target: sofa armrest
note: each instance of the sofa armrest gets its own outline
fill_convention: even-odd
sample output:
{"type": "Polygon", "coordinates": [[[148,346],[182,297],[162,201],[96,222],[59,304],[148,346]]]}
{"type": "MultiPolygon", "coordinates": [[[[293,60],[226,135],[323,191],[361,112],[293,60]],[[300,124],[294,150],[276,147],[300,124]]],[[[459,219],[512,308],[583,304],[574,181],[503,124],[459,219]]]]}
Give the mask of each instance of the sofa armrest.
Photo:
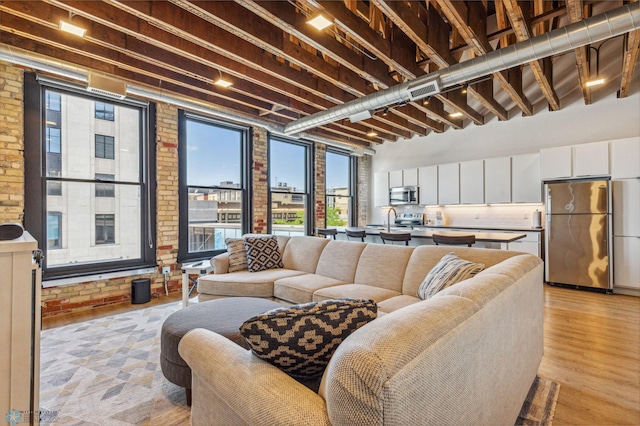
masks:
{"type": "Polygon", "coordinates": [[[214,274],[224,274],[228,273],[229,269],[229,255],[227,251],[218,255],[210,259],[210,263],[213,269],[214,274]]]}
{"type": "Polygon", "coordinates": [[[215,419],[234,424],[261,425],[290,424],[321,425],[330,425],[324,399],[274,366],[258,358],[251,353],[223,336],[205,329],[195,329],[186,334],[181,340],[179,346],[179,353],[192,369],[193,394],[191,424],[215,424],[215,419]]]}

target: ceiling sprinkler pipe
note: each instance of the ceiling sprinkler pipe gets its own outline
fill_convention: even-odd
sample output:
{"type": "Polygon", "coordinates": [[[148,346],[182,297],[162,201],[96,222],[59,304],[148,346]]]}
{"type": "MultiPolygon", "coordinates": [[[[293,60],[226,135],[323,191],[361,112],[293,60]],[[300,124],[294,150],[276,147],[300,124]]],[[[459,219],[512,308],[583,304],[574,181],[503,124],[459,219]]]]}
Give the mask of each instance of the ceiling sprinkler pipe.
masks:
{"type": "Polygon", "coordinates": [[[415,79],[337,106],[288,123],[284,128],[284,132],[289,135],[345,118],[366,110],[375,110],[404,101],[410,100],[409,92],[412,88],[439,78],[441,92],[445,89],[478,79],[494,73],[550,56],[566,52],[582,46],[616,36],[640,28],[640,2],[634,2],[610,11],[509,46],[415,79]]]}
{"type": "Polygon", "coordinates": [[[44,70],[58,76],[86,83],[88,82],[88,71],[65,63],[54,61],[47,57],[36,55],[31,52],[25,50],[12,48],[9,46],[2,44],[0,46],[0,60],[19,65],[40,70],[44,70]]]}

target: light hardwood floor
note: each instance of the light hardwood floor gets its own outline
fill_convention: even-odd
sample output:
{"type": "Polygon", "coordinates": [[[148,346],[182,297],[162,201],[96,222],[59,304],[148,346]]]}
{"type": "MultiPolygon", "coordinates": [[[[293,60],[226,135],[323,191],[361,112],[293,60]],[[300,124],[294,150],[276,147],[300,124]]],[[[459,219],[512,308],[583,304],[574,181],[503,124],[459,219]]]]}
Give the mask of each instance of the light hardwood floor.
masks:
{"type": "MultiPolygon", "coordinates": [[[[553,422],[553,426],[572,425],[640,425],[640,298],[620,295],[612,295],[554,287],[545,285],[544,356],[538,374],[560,383],[560,392],[553,422]]],[[[43,329],[50,328],[147,306],[181,300],[179,294],[153,299],[150,303],[141,305],[122,304],[109,307],[98,308],[75,314],[43,319],[43,329]]]]}

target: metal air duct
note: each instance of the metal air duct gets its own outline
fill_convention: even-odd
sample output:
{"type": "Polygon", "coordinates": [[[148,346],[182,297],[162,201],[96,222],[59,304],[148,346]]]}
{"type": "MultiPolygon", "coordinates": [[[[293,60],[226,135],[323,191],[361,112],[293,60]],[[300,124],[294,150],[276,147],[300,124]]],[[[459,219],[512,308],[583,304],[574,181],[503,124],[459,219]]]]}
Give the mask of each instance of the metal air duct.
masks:
{"type": "Polygon", "coordinates": [[[610,38],[640,28],[640,1],[610,11],[506,47],[418,78],[377,92],[288,123],[284,128],[284,133],[289,135],[346,118],[367,110],[375,110],[404,101],[413,100],[428,96],[422,93],[415,97],[412,92],[418,92],[417,88],[423,87],[433,81],[435,86],[431,94],[436,94],[444,89],[477,79],[488,75],[550,56],[570,51],[579,47],[610,38]]]}

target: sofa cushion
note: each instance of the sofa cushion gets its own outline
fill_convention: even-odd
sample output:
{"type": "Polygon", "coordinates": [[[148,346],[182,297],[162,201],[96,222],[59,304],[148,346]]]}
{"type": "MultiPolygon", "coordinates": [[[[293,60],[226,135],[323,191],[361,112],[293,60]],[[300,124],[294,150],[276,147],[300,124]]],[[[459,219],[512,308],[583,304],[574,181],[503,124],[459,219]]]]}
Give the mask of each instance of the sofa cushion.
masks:
{"type": "Polygon", "coordinates": [[[320,377],[334,352],[340,343],[354,331],[375,318],[377,311],[375,301],[360,299],[343,299],[309,303],[274,309],[249,319],[241,325],[240,331],[256,356],[273,364],[295,378],[306,379],[320,377]]]}
{"type": "Polygon", "coordinates": [[[364,298],[373,300],[377,303],[390,298],[402,294],[396,291],[368,285],[364,284],[345,284],[325,288],[315,291],[312,300],[317,301],[342,298],[364,298]]]}
{"type": "Polygon", "coordinates": [[[313,293],[320,289],[337,285],[347,284],[346,283],[335,279],[315,274],[305,274],[299,276],[289,277],[280,279],[274,282],[274,297],[293,303],[307,303],[313,301],[313,293]]]}
{"type": "Polygon", "coordinates": [[[304,236],[293,236],[289,241],[283,254],[284,268],[302,271],[310,273],[315,273],[320,256],[329,241],[328,239],[304,236]]]}
{"type": "Polygon", "coordinates": [[[304,274],[304,272],[277,268],[254,273],[247,271],[243,271],[225,274],[216,275],[216,274],[201,276],[198,280],[198,293],[220,296],[239,296],[262,297],[273,297],[273,287],[276,280],[282,278],[304,274]]]}
{"type": "Polygon", "coordinates": [[[378,313],[389,313],[394,311],[405,307],[423,300],[415,296],[401,294],[396,296],[386,299],[382,301],[378,302],[378,313]]]}
{"type": "Polygon", "coordinates": [[[365,284],[398,292],[401,292],[405,270],[414,247],[375,244],[370,243],[365,247],[359,259],[355,277],[353,283],[365,284]]]}
{"type": "Polygon", "coordinates": [[[355,278],[356,269],[362,252],[367,244],[362,242],[346,241],[335,240],[328,243],[322,252],[317,265],[316,274],[321,275],[349,283],[353,283],[355,278]]]}
{"type": "Polygon", "coordinates": [[[456,283],[472,277],[484,269],[484,264],[479,264],[460,258],[453,253],[448,253],[440,259],[440,260],[427,275],[418,290],[417,295],[422,299],[428,299],[441,290],[456,283]]]}
{"type": "Polygon", "coordinates": [[[228,255],[228,272],[234,272],[246,270],[248,269],[248,265],[247,254],[244,243],[244,239],[240,238],[226,238],[225,241],[227,249],[228,255]]]}
{"type": "Polygon", "coordinates": [[[279,268],[283,268],[282,256],[279,250],[277,238],[274,236],[270,235],[268,236],[245,236],[244,243],[246,250],[248,262],[248,270],[251,272],[257,272],[269,269],[279,268]]]}

